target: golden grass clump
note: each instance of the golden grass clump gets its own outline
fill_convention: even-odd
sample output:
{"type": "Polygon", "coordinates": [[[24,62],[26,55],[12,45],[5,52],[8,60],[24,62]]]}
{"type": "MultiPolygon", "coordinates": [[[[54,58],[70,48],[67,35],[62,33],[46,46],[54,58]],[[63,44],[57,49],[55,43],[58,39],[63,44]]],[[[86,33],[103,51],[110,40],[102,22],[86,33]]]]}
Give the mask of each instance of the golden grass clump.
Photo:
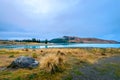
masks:
{"type": "Polygon", "coordinates": [[[12,53],[9,57],[10,58],[14,58],[15,57],[12,53]]]}
{"type": "Polygon", "coordinates": [[[41,66],[41,70],[42,69],[49,73],[53,74],[57,72],[61,72],[62,70],[62,68],[65,62],[65,60],[64,56],[55,54],[49,54],[45,56],[39,61],[41,61],[40,65],[41,64],[40,68],[41,66]]]}
{"type": "Polygon", "coordinates": [[[60,51],[58,51],[57,54],[57,56],[65,56],[66,54],[60,51]]]}
{"type": "Polygon", "coordinates": [[[33,58],[37,58],[38,57],[36,53],[32,53],[32,56],[33,58]]]}
{"type": "Polygon", "coordinates": [[[23,49],[26,51],[29,51],[29,49],[27,48],[23,49]]]}
{"type": "Polygon", "coordinates": [[[10,50],[4,49],[0,49],[0,54],[3,54],[9,51],[10,50]]]}

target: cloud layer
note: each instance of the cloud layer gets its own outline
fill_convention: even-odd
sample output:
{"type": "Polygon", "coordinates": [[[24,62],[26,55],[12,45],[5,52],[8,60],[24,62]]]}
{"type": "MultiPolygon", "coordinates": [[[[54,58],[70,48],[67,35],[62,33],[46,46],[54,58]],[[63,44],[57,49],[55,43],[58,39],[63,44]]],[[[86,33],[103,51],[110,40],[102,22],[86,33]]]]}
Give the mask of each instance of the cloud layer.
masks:
{"type": "Polygon", "coordinates": [[[2,39],[17,38],[29,38],[33,37],[42,38],[48,38],[57,37],[65,35],[79,36],[82,37],[96,37],[108,39],[119,40],[118,34],[120,34],[119,30],[120,22],[119,23],[120,17],[120,10],[119,12],[120,5],[120,1],[106,0],[59,0],[11,0],[13,1],[7,0],[0,0],[0,35],[2,39]],[[3,36],[4,34],[5,36],[5,37],[3,36]]]}

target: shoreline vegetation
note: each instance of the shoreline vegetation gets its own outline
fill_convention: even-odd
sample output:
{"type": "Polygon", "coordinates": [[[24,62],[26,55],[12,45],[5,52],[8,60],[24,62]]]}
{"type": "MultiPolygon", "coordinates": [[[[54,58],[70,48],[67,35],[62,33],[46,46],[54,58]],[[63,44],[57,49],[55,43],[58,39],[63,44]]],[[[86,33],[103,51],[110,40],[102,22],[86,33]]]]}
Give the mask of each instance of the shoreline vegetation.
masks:
{"type": "Polygon", "coordinates": [[[20,40],[0,40],[0,45],[39,45],[37,44],[42,45],[48,44],[49,45],[53,44],[68,43],[79,43],[94,44],[119,44],[120,42],[113,40],[107,40],[96,38],[83,38],[72,36],[64,36],[60,38],[56,38],[49,40],[48,39],[42,40],[34,38],[30,39],[20,40]]]}
{"type": "Polygon", "coordinates": [[[95,79],[102,80],[119,80],[120,78],[120,63],[119,65],[120,59],[120,49],[118,48],[77,48],[50,48],[46,49],[5,49],[0,49],[0,80],[89,80],[97,80],[95,79]],[[20,56],[24,56],[31,57],[38,61],[40,63],[38,67],[33,69],[25,68],[13,69],[15,68],[7,68],[11,63],[13,61],[20,56]]]}

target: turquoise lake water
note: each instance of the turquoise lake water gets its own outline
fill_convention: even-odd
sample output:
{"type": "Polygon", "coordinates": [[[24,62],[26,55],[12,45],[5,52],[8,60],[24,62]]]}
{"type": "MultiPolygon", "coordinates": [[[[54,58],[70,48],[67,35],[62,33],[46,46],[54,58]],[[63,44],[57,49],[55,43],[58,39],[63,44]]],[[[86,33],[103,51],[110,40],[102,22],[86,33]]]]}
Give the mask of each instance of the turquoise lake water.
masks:
{"type": "Polygon", "coordinates": [[[46,48],[78,48],[81,47],[79,48],[83,47],[82,48],[86,47],[90,48],[88,47],[92,48],[90,47],[99,48],[120,48],[120,44],[79,44],[71,43],[69,44],[62,44],[48,45],[43,46],[39,45],[0,45],[0,49],[4,48],[11,49],[22,49],[26,48],[33,49],[46,48]]]}

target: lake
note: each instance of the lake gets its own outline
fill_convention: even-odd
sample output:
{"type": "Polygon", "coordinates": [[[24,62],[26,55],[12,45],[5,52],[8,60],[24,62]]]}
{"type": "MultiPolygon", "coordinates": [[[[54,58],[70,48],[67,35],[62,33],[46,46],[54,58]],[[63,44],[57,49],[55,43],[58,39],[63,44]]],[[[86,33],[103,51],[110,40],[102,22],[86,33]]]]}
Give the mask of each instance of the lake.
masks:
{"type": "Polygon", "coordinates": [[[44,45],[0,45],[0,49],[4,48],[9,49],[22,49],[26,48],[33,49],[46,48],[82,48],[86,47],[90,48],[88,47],[92,48],[90,47],[97,48],[120,48],[120,44],[82,44],[78,43],[80,44],[76,43],[71,43],[67,44],[61,44],[47,45],[42,46],[44,45]]]}

